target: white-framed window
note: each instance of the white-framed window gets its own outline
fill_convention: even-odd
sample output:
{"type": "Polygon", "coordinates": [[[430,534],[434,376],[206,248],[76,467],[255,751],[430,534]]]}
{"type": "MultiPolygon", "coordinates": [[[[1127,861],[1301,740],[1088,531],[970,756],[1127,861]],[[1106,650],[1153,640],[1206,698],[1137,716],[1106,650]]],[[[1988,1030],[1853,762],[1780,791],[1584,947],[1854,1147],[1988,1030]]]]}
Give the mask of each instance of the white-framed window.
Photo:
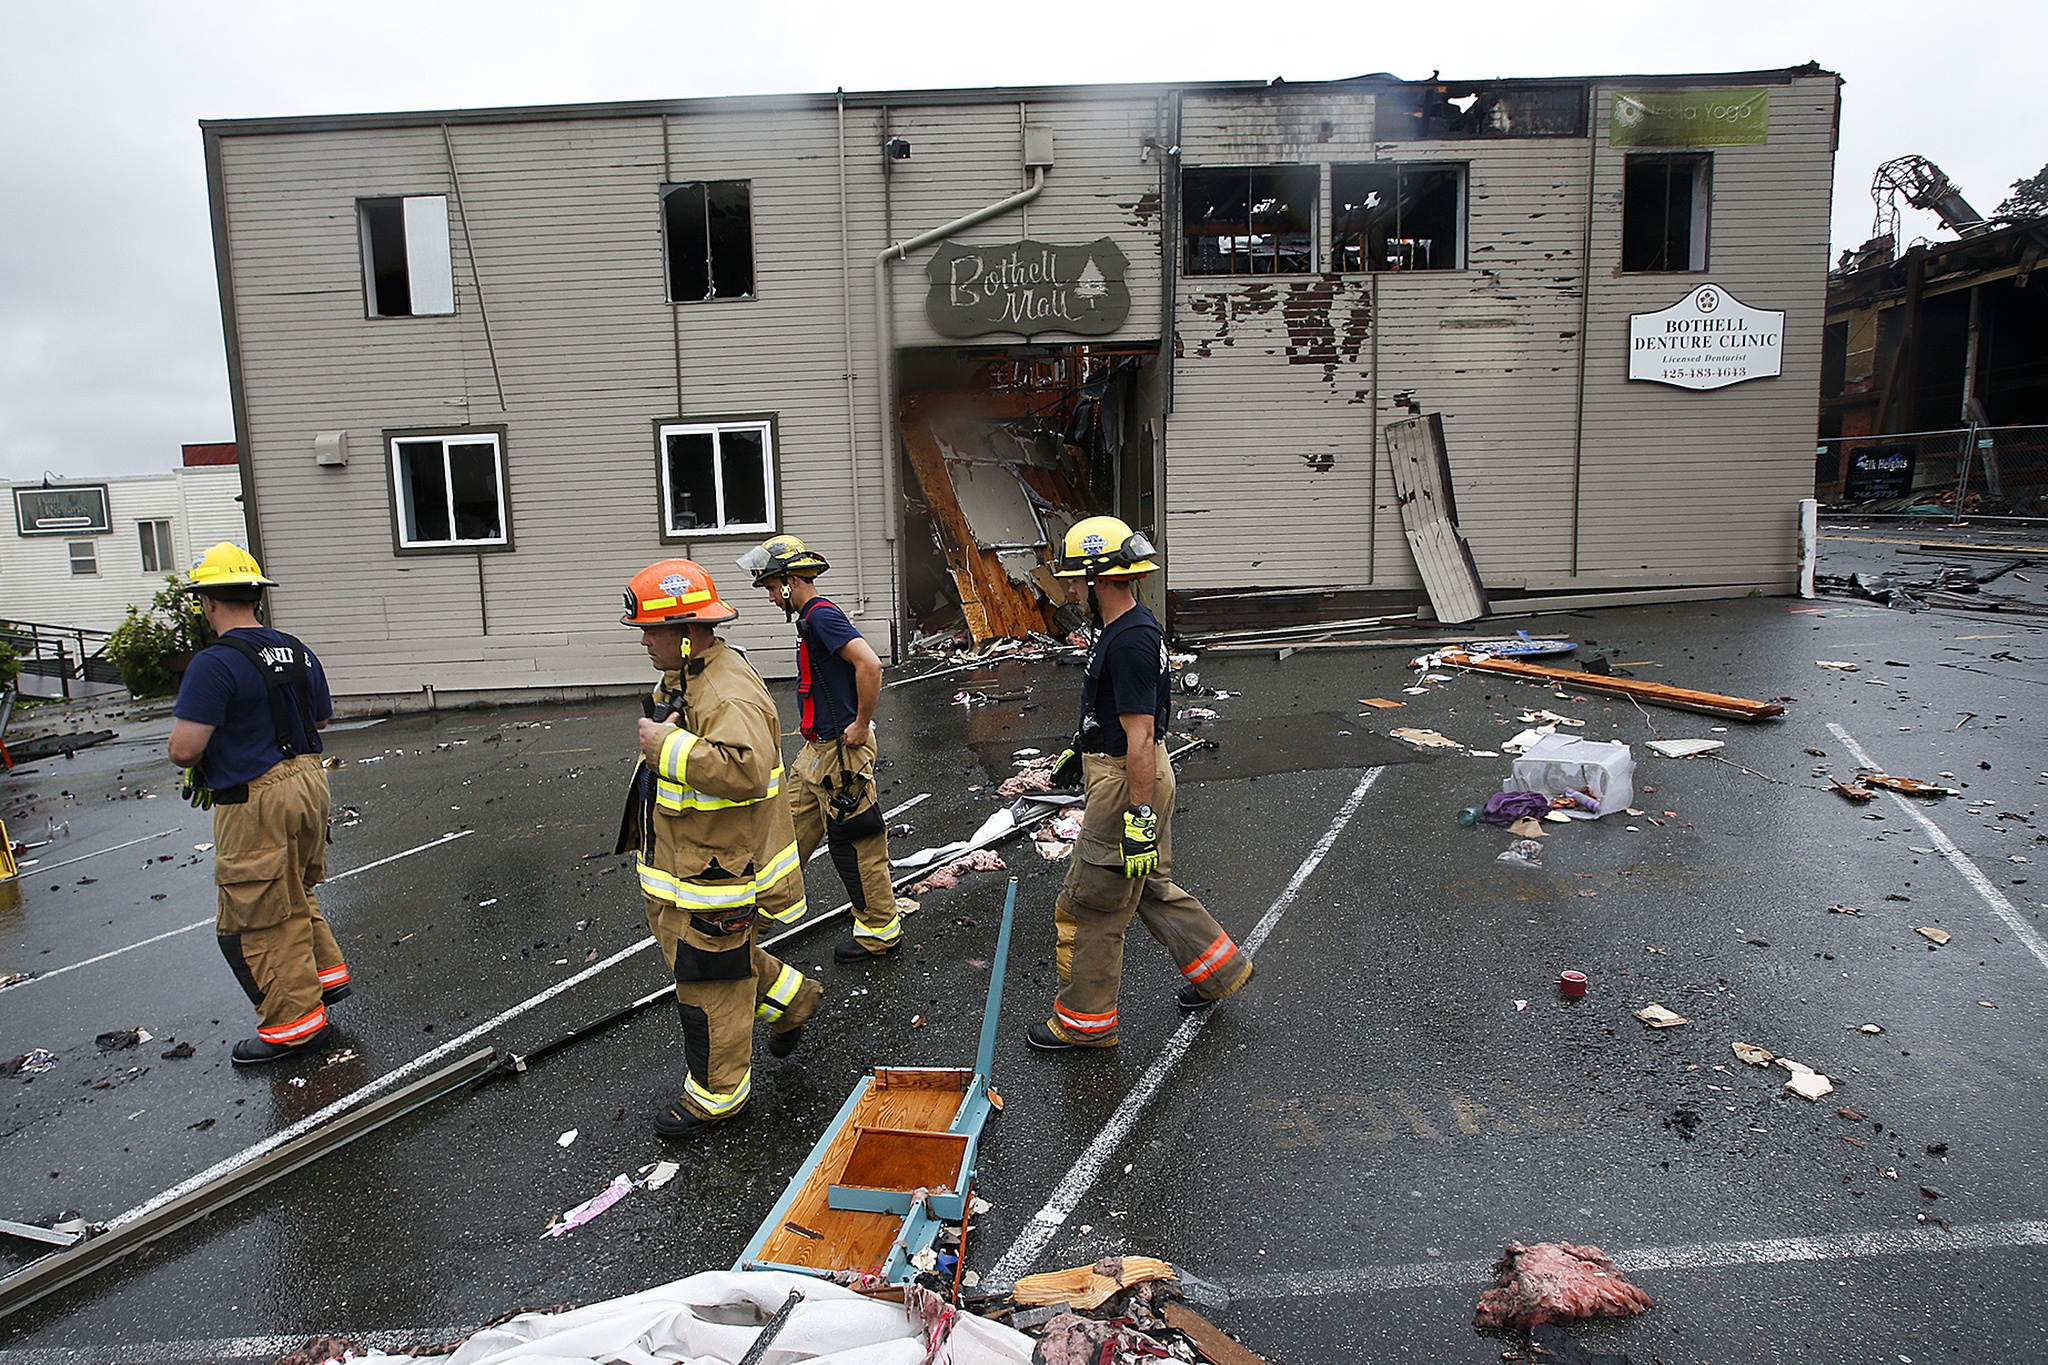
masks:
{"type": "Polygon", "coordinates": [[[98,570],[96,542],[89,540],[68,542],[70,572],[72,576],[97,576],[98,570]]]}
{"type": "Polygon", "coordinates": [[[1315,270],[1316,209],[1320,192],[1320,169],[1314,165],[1287,165],[1183,169],[1181,181],[1185,271],[1190,276],[1305,273],[1315,270]]]}
{"type": "Polygon", "coordinates": [[[455,311],[447,200],[444,194],[364,199],[358,201],[367,314],[371,317],[401,317],[451,314],[455,311]]]}
{"type": "Polygon", "coordinates": [[[396,544],[399,552],[509,548],[511,542],[501,432],[494,429],[431,433],[403,433],[390,436],[390,469],[396,544]]]}
{"type": "Polygon", "coordinates": [[[142,572],[152,574],[175,572],[176,566],[171,523],[169,519],[139,520],[137,524],[140,547],[142,572]]]}
{"type": "Polygon", "coordinates": [[[776,529],[775,435],[772,417],[746,417],[660,424],[658,430],[664,537],[676,540],[712,533],[767,533],[776,529]]]}

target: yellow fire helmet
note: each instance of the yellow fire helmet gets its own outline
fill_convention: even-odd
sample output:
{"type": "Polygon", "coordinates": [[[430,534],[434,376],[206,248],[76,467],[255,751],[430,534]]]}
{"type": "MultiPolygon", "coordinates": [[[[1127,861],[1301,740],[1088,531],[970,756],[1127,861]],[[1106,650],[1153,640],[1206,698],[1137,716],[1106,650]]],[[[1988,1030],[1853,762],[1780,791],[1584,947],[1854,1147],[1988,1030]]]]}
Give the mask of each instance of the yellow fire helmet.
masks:
{"type": "Polygon", "coordinates": [[[1066,532],[1054,569],[1056,576],[1119,579],[1136,578],[1158,570],[1159,566],[1152,558],[1156,551],[1147,538],[1119,519],[1111,516],[1095,516],[1078,521],[1066,532]]]}
{"type": "Polygon", "coordinates": [[[775,536],[756,547],[736,561],[737,566],[752,577],[753,586],[761,587],[771,578],[782,576],[796,576],[813,579],[829,569],[829,564],[821,554],[811,549],[797,536],[784,534],[775,536]]]}
{"type": "Polygon", "coordinates": [[[277,586],[274,581],[265,576],[259,564],[247,549],[229,542],[221,542],[208,549],[191,570],[188,587],[191,591],[202,592],[212,588],[277,586]]]}

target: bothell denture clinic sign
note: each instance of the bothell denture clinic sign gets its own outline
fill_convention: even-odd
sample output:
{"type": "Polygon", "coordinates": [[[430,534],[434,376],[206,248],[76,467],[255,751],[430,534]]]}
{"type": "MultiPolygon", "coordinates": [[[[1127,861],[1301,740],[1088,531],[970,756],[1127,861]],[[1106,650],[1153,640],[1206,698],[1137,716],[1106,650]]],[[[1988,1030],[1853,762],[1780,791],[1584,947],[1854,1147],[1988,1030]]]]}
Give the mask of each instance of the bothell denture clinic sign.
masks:
{"type": "Polygon", "coordinates": [[[1785,313],[1749,308],[1717,285],[1703,284],[1665,311],[1630,315],[1629,379],[1662,383],[1699,390],[1715,389],[1747,380],[1781,375],[1785,313]]]}
{"type": "Polygon", "coordinates": [[[1083,245],[1065,246],[1028,240],[1000,246],[976,247],[947,244],[928,263],[927,317],[936,331],[945,336],[968,337],[996,333],[1014,333],[1028,336],[1051,330],[1092,336],[1112,333],[1127,319],[1131,300],[1125,280],[1128,260],[1112,239],[1105,237],[1083,245]]]}

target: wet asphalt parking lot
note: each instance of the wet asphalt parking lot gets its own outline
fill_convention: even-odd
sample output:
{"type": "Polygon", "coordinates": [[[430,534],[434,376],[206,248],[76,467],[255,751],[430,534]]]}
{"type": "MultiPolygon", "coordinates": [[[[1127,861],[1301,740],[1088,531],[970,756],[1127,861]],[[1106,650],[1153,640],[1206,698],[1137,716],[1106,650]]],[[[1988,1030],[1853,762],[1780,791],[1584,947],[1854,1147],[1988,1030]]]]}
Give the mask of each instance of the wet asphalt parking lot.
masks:
{"type": "MultiPolygon", "coordinates": [[[[970,1265],[992,1280],[1123,1251],[1164,1257],[1232,1294],[1213,1315],[1271,1361],[1495,1361],[1508,1344],[1469,1325],[1490,1261],[1508,1240],[1597,1243],[1658,1300],[1647,1316],[1575,1329],[1588,1346],[1666,1362],[2033,1360],[2048,1337],[2048,1136],[2048,944],[2043,944],[2048,636],[2036,617],[1887,608],[1831,597],[1644,607],[1541,618],[1637,677],[1788,703],[1784,719],[1753,725],[1468,675],[1418,685],[1407,648],[1209,654],[1198,666],[1220,718],[1190,727],[1220,747],[1183,763],[1174,871],[1241,940],[1257,939],[1258,977],[1197,1024],[1182,1019],[1166,954],[1135,931],[1123,989],[1123,1045],[1108,1054],[1034,1054],[1021,1033],[1051,1003],[1051,906],[1062,870],[1017,839],[1000,850],[1022,882],[995,1074],[1007,1104],[985,1141],[970,1265]],[[1496,863],[1510,837],[1453,817],[1500,786],[1509,757],[1420,752],[1383,736],[1403,724],[1496,752],[1525,707],[1548,707],[1635,747],[1638,816],[1570,825],[1546,839],[1541,870],[1496,863]],[[1862,752],[1889,771],[1956,786],[1957,797],[1848,804],[1821,775],[1851,776],[1862,752]],[[1836,1093],[1810,1104],[1732,1054],[1738,1040],[1801,1059],[1835,1079],[1836,1093]],[[1642,746],[1655,736],[1722,738],[1728,761],[1660,759],[1642,746]],[[1692,1022],[1652,1032],[1630,1012],[1654,1000],[1692,1022]],[[1591,978],[1584,1001],[1560,1001],[1555,980],[1568,967],[1591,978]]],[[[0,992],[0,1057],[48,1048],[53,1069],[0,1082],[0,1218],[113,1217],[438,1048],[524,1052],[662,985],[628,863],[610,850],[639,706],[629,700],[411,715],[329,733],[336,820],[323,902],[357,978],[320,1057],[242,1072],[226,1056],[252,1020],[212,941],[209,820],[176,800],[158,721],[125,725],[119,741],[8,775],[0,809],[17,840],[68,822],[0,902],[0,972],[41,975],[0,992]],[[152,1042],[102,1054],[95,1035],[140,1024],[152,1042]]],[[[755,1100],[741,1122],[672,1152],[647,1127],[682,1076],[674,1012],[659,1007],[499,1081],[449,1095],[0,1323],[0,1363],[267,1359],[319,1331],[385,1346],[448,1339],[507,1310],[602,1299],[731,1262],[859,1075],[874,1064],[970,1064],[1006,878],[983,872],[924,897],[899,960],[847,969],[830,963],[837,921],[777,949],[827,984],[827,1007],[794,1057],[757,1056],[755,1100]],[[543,1239],[550,1218],[646,1163],[673,1154],[683,1173],[562,1239],[543,1239]]],[[[963,838],[996,806],[989,789],[1015,749],[1060,747],[1080,673],[1048,662],[932,679],[884,695],[885,802],[916,830],[896,851],[963,838]],[[953,693],[987,681],[1033,688],[1028,702],[962,708],[953,693]]],[[[1893,568],[1928,533],[1878,522],[1829,530],[1830,567],[1893,568]]],[[[808,869],[814,907],[843,899],[823,859],[808,869]]],[[[2038,602],[2048,568],[1997,587],[2038,602]]],[[[2041,544],[2043,538],[1976,527],[1953,535],[2041,544]]]]}

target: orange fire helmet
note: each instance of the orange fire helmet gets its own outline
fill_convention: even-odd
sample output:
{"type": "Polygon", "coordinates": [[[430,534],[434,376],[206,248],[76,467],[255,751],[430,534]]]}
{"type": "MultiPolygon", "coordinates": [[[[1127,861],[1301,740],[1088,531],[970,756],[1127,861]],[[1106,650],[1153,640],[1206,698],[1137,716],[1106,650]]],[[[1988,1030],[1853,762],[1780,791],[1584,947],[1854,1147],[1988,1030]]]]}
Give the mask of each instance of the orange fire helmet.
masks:
{"type": "Polygon", "coordinates": [[[690,624],[714,625],[736,619],[738,611],[720,599],[710,575],[701,565],[686,559],[671,559],[657,562],[634,575],[624,595],[626,611],[621,623],[637,627],[690,624]]]}

